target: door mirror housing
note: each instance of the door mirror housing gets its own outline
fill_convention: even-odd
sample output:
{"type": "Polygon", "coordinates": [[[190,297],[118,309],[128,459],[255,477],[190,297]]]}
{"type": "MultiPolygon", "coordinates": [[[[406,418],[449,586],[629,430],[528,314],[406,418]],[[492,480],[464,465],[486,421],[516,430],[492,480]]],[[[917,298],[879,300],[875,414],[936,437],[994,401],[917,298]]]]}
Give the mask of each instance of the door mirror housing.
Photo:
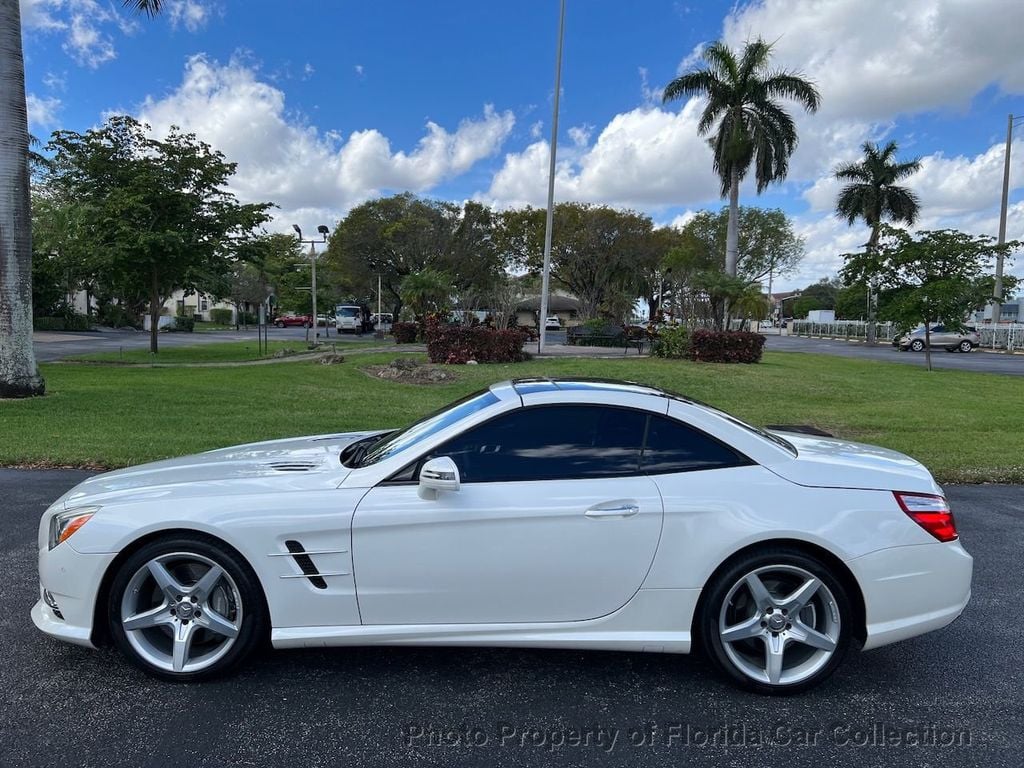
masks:
{"type": "Polygon", "coordinates": [[[424,463],[419,473],[418,495],[422,498],[428,500],[436,499],[439,491],[445,491],[454,492],[460,490],[460,477],[458,468],[453,460],[449,457],[439,457],[431,459],[424,463]]]}

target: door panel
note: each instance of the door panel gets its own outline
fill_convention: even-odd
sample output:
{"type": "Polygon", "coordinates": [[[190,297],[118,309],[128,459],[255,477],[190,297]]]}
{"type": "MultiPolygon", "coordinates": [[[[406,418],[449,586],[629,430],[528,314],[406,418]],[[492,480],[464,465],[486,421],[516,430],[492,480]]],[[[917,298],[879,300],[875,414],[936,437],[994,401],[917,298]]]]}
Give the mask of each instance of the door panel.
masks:
{"type": "Polygon", "coordinates": [[[359,504],[353,520],[353,549],[358,599],[363,624],[516,623],[576,621],[607,615],[625,604],[640,587],[655,556],[662,525],[662,501],[656,485],[648,476],[540,481],[467,483],[457,492],[441,492],[436,500],[420,499],[415,485],[382,485],[371,490],[359,504]]]}

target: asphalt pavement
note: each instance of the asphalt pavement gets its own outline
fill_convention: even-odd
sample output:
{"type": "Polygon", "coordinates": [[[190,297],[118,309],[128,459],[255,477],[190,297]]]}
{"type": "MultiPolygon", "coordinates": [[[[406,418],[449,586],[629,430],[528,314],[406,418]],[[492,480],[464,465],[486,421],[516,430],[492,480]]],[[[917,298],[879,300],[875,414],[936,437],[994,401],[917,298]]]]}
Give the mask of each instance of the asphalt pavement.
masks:
{"type": "MultiPolygon", "coordinates": [[[[888,344],[868,345],[862,342],[791,336],[779,336],[772,328],[762,332],[767,338],[765,350],[810,353],[906,364],[925,368],[924,353],[901,352],[888,344]]],[[[976,349],[969,353],[949,353],[939,348],[932,353],[933,368],[993,373],[1008,375],[1024,376],[1024,355],[976,349]]]]}
{"type": "Polygon", "coordinates": [[[942,631],[865,653],[853,652],[830,682],[810,693],[792,698],[769,698],[739,692],[720,680],[698,656],[535,650],[371,648],[268,652],[230,678],[206,684],[177,685],[155,681],[130,667],[112,650],[91,651],[63,644],[37,633],[28,612],[37,595],[35,537],[38,518],[49,502],[85,476],[86,472],[0,470],[0,497],[5,499],[0,545],[7,575],[0,583],[0,692],[0,766],[364,766],[434,765],[847,766],[1020,766],[1024,757],[1024,640],[1020,620],[1024,589],[1020,544],[1024,541],[1024,488],[1007,486],[948,487],[965,545],[975,557],[974,596],[962,618],[942,631]]]}
{"type": "MultiPolygon", "coordinates": [[[[116,352],[121,349],[148,349],[150,341],[149,333],[129,330],[110,330],[99,332],[34,332],[34,348],[37,361],[48,362],[72,356],[98,352],[116,352]]],[[[247,330],[229,331],[214,331],[194,333],[178,333],[164,332],[159,335],[159,347],[166,348],[200,345],[210,343],[247,341],[257,346],[257,332],[254,327],[247,330]]],[[[268,330],[268,338],[272,341],[287,341],[304,342],[307,338],[307,330],[300,327],[277,328],[271,326],[268,330]]],[[[337,334],[333,328],[326,332],[320,327],[321,340],[336,343],[373,340],[373,335],[337,334]]]]}

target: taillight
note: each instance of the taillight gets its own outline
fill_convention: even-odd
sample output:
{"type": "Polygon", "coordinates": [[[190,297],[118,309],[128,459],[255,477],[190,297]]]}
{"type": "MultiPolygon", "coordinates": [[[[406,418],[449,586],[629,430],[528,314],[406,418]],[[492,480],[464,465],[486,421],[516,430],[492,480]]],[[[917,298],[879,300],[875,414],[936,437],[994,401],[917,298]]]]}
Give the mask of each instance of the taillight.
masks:
{"type": "Polygon", "coordinates": [[[893,492],[896,500],[903,511],[920,526],[941,542],[948,542],[959,538],[953,515],[945,498],[939,495],[899,492],[893,492]]]}

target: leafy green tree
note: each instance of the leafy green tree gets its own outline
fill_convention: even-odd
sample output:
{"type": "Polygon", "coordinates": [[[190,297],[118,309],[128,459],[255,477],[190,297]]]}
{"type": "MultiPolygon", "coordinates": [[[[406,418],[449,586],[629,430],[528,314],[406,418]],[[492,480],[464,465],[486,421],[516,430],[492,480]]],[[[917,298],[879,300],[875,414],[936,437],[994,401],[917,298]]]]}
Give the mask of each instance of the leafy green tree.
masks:
{"type": "Polygon", "coordinates": [[[736,269],[731,273],[725,267],[722,256],[728,236],[730,210],[724,207],[718,212],[700,211],[682,227],[689,248],[699,249],[701,262],[709,265],[713,264],[727,272],[751,282],[764,281],[770,273],[777,277],[793,274],[804,256],[804,240],[796,234],[788,216],[781,209],[765,209],[743,206],[738,209],[739,233],[736,269]]]}
{"type": "Polygon", "coordinates": [[[125,292],[145,292],[151,321],[150,351],[158,352],[158,325],[163,302],[175,289],[193,290],[218,283],[229,269],[232,252],[268,219],[269,204],[240,204],[226,186],[236,166],[191,134],[172,129],[165,139],[153,139],[147,133],[147,128],[129,116],[114,116],[101,127],[82,134],[71,131],[57,131],[48,146],[54,153],[52,182],[81,209],[80,237],[99,261],[105,279],[125,292]]]}
{"type": "Polygon", "coordinates": [[[730,198],[725,255],[725,272],[736,277],[739,252],[739,186],[753,165],[758,194],[762,192],[772,183],[783,180],[787,176],[789,159],[796,148],[798,138],[794,120],[778,103],[778,99],[792,99],[812,113],[818,109],[820,97],[815,85],[797,72],[770,70],[771,45],[760,39],[747,43],[739,56],[722,42],[715,42],[704,50],[703,59],[707,67],[678,76],[665,87],[663,102],[692,97],[704,97],[707,101],[698,125],[700,135],[712,134],[710,141],[714,154],[714,169],[721,180],[721,194],[730,198]]]}
{"type": "Polygon", "coordinates": [[[401,286],[401,301],[412,310],[418,320],[422,320],[429,314],[446,314],[451,308],[452,286],[452,279],[448,274],[430,268],[408,275],[403,280],[401,286]]]}
{"type": "Polygon", "coordinates": [[[926,367],[931,370],[929,326],[940,322],[953,329],[962,328],[967,315],[992,300],[992,279],[986,272],[998,253],[1005,255],[1020,246],[1016,241],[997,246],[992,237],[971,235],[954,230],[923,231],[914,237],[904,230],[883,226],[876,246],[862,253],[849,254],[841,276],[850,284],[873,281],[887,293],[887,302],[879,308],[881,317],[895,321],[904,331],[923,324],[926,330],[926,367]]]}
{"type": "MultiPolygon", "coordinates": [[[[0,398],[43,395],[45,384],[37,369],[32,343],[32,228],[30,210],[30,153],[25,86],[20,5],[19,0],[0,0],[0,69],[4,84],[0,91],[0,274],[4,275],[0,283],[0,398]]],[[[162,0],[125,0],[125,5],[151,16],[162,8],[162,0]]]]}

